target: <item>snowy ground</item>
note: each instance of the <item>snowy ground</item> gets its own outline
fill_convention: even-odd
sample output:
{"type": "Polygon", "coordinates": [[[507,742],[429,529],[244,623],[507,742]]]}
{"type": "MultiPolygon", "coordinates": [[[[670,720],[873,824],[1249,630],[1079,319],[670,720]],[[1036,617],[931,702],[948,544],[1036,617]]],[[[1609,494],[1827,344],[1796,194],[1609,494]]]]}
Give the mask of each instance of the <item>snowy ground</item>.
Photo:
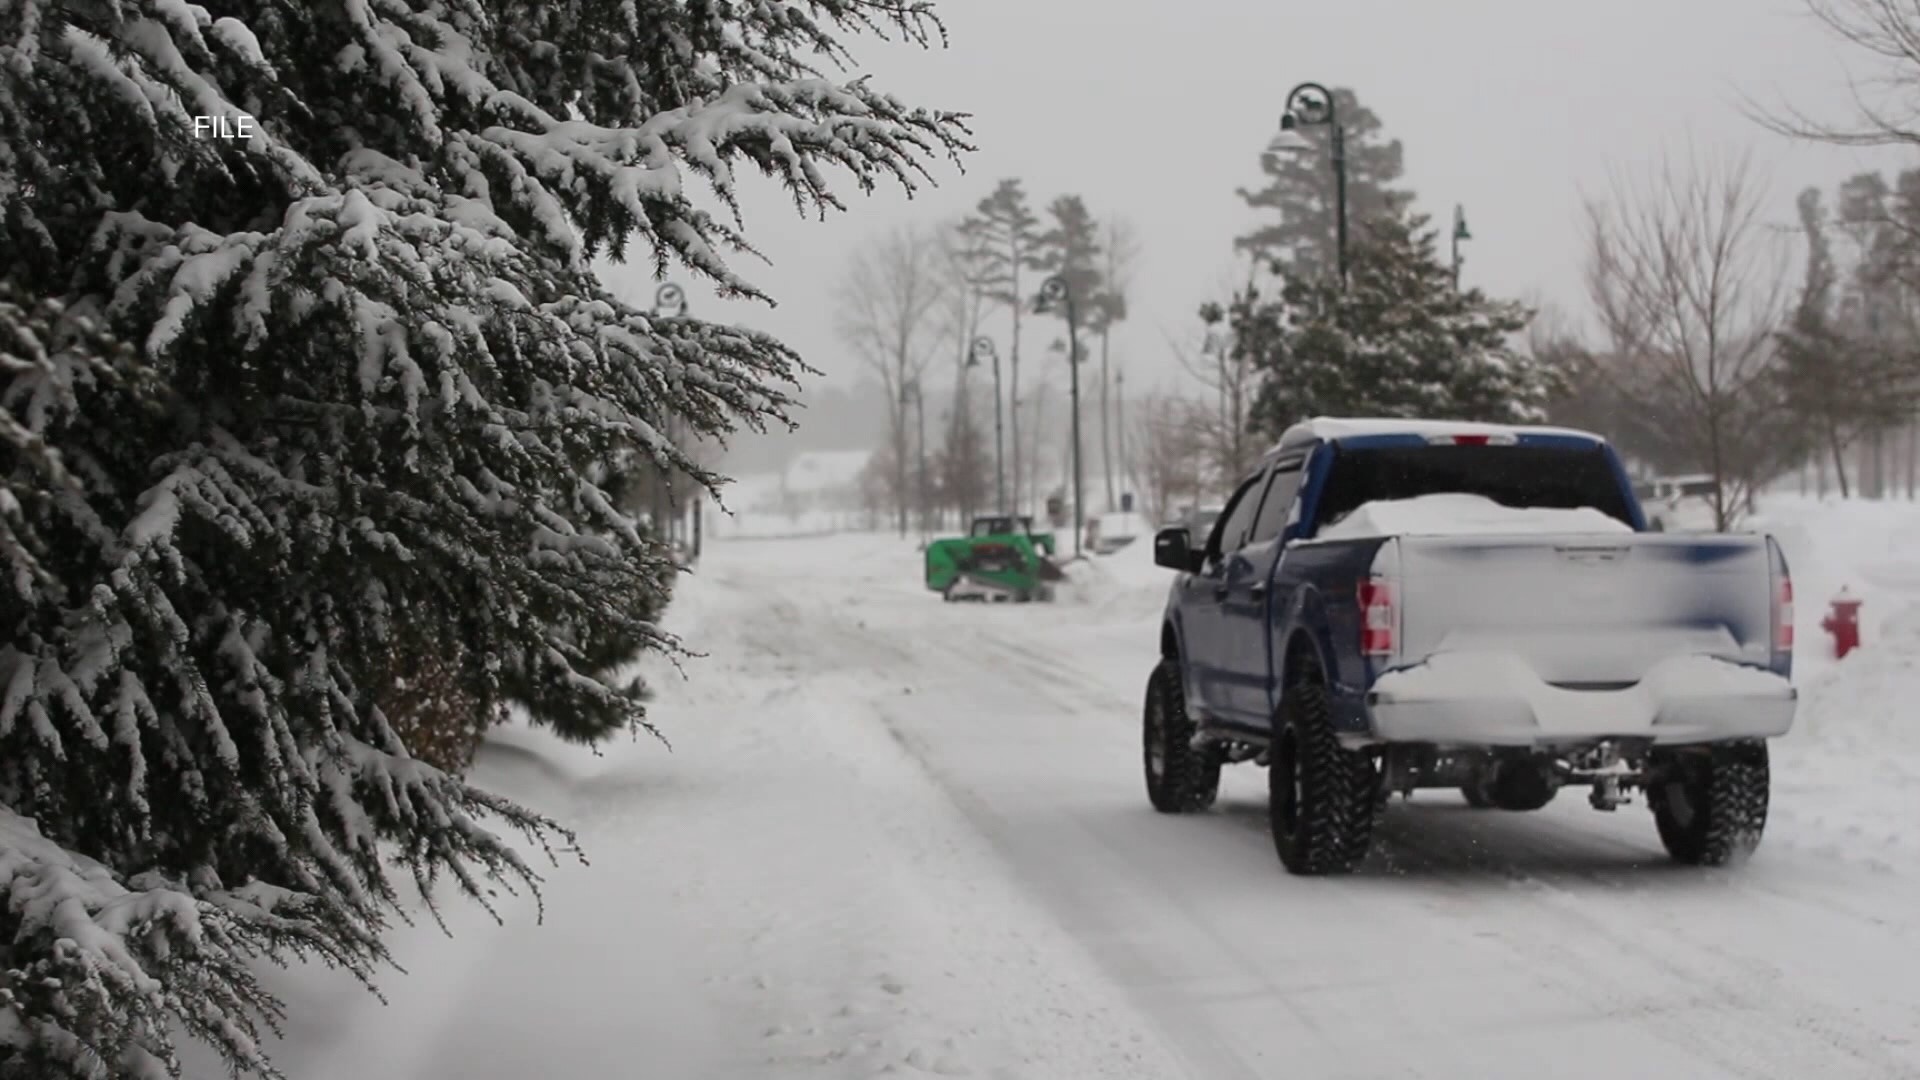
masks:
{"type": "Polygon", "coordinates": [[[865,536],[715,543],[672,609],[672,625],[709,656],[663,687],[656,715],[676,745],[623,744],[599,760],[527,732],[508,732],[483,758],[481,780],[576,823],[593,864],[553,872],[544,927],[514,904],[504,930],[464,912],[451,942],[425,927],[402,939],[410,975],[388,979],[389,1006],[302,972],[293,983],[299,1021],[280,1057],[303,1080],[643,1077],[676,1080],[962,1075],[1010,1080],[1336,1078],[1917,1077],[1920,1054],[1920,738],[1909,707],[1920,685],[1920,509],[1776,501],[1769,516],[1795,560],[1805,705],[1801,729],[1777,747],[1775,817],[1759,856],[1737,871],[1671,867],[1641,806],[1599,815],[1574,792],[1538,814],[1479,813],[1438,792],[1392,808],[1376,855],[1350,879],[1286,877],[1267,838],[1263,776],[1248,765],[1230,771],[1218,810],[1188,819],[1149,811],[1138,779],[1137,712],[1166,581],[1144,542],[1077,568],[1058,605],[946,605],[922,589],[912,544],[865,536]],[[1825,598],[1843,583],[1868,600],[1869,647],[1840,665],[1821,661],[1825,598]]]}

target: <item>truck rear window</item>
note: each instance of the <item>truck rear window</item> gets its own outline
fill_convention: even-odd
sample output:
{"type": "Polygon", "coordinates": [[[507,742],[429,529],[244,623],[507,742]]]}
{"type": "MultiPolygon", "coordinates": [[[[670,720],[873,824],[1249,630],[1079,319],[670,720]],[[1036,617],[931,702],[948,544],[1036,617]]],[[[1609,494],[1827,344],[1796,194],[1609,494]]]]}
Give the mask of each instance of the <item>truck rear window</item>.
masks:
{"type": "Polygon", "coordinates": [[[1433,446],[1338,449],[1316,516],[1318,526],[1332,523],[1367,502],[1405,499],[1434,494],[1474,494],[1517,508],[1594,509],[1632,525],[1632,512],[1604,448],[1439,445],[1433,446]]]}

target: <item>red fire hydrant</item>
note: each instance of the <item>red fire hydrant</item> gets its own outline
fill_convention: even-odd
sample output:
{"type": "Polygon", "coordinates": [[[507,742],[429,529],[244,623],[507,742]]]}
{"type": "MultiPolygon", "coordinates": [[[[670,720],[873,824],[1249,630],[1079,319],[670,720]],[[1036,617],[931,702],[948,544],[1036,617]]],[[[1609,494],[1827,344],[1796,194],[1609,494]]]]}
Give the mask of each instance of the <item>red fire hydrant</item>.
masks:
{"type": "Polygon", "coordinates": [[[1835,658],[1843,658],[1860,644],[1859,612],[1863,602],[1844,588],[1832,599],[1830,613],[1822,622],[1822,627],[1833,637],[1835,658]]]}

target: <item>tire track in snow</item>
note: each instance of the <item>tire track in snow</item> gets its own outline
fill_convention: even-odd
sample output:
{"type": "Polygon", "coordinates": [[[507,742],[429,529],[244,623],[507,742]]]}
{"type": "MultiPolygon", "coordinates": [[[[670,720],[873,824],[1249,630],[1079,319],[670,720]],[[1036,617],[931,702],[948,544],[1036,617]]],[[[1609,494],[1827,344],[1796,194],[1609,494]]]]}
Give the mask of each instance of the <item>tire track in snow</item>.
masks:
{"type": "MultiPolygon", "coordinates": [[[[1396,838],[1390,824],[1383,844],[1390,874],[1397,855],[1402,877],[1422,869],[1429,881],[1437,870],[1479,877],[1490,871],[1513,883],[1551,924],[1550,931],[1516,919],[1524,933],[1507,928],[1494,937],[1559,989],[1611,1015],[1628,1016],[1683,1052],[1703,1054],[1729,1073],[1745,1077],[1779,1077],[1782,1062],[1796,1063],[1787,1075],[1823,1075],[1843,1058],[1867,1076],[1920,1076],[1920,1064],[1888,1051],[1882,1032],[1787,986],[1781,970],[1688,937],[1684,931],[1641,907],[1634,915],[1661,932],[1652,942],[1612,926],[1570,891],[1525,869],[1531,859],[1562,863],[1582,846],[1597,841],[1624,853],[1639,854],[1642,850],[1604,833],[1581,829],[1561,837],[1538,833],[1504,838],[1500,848],[1490,848],[1484,830],[1468,830],[1460,842],[1404,833],[1396,838]],[[1698,1011],[1692,1018],[1668,1016],[1659,1004],[1645,1005],[1648,972],[1695,990],[1684,998],[1698,1011]],[[1564,977],[1567,966],[1577,967],[1580,977],[1564,977]],[[1755,984],[1768,988],[1758,997],[1750,991],[1755,984]],[[1447,854],[1465,857],[1449,866],[1447,854]],[[1585,958],[1570,964],[1570,953],[1585,958]]],[[[1038,682],[1032,689],[1064,707],[1084,710],[1089,698],[1119,707],[1123,700],[1117,689],[1059,657],[1049,661],[1004,639],[985,638],[982,649],[1038,682]]],[[[1760,892],[1813,912],[1830,912],[1833,897],[1806,897],[1759,887],[1727,876],[1715,876],[1714,883],[1741,893],[1760,892]]],[[[1584,868],[1571,873],[1584,883],[1617,895],[1644,896],[1627,875],[1584,868]]],[[[1484,914],[1471,902],[1453,913],[1478,918],[1484,914]]],[[[1871,923],[1883,921],[1852,909],[1847,914],[1871,923]]],[[[1633,872],[1666,872],[1643,865],[1633,872]]],[[[1565,831],[1564,819],[1551,827],[1565,831]]]]}
{"type": "MultiPolygon", "coordinates": [[[[963,647],[944,646],[916,656],[902,643],[914,638],[889,627],[850,623],[843,618],[809,618],[806,633],[813,642],[834,641],[852,666],[882,677],[868,703],[887,734],[1000,857],[1010,862],[1010,877],[1060,923],[1063,935],[1087,951],[1094,962],[1111,976],[1114,960],[1135,973],[1154,970],[1153,959],[1124,945],[1127,920],[1112,918],[1115,901],[1142,922],[1157,922],[1164,905],[1163,897],[1105,897],[1103,904],[1084,904],[1063,897],[1019,871],[1031,867],[1030,853],[1037,840],[1042,860],[1061,847],[1004,816],[990,799],[975,791],[939,763],[941,755],[909,730],[901,715],[921,710],[937,696],[887,694],[885,684],[907,672],[938,670],[946,687],[971,687],[970,705],[980,707],[980,688],[1009,687],[982,654],[1008,655],[1005,644],[974,627],[962,635],[963,647]],[[1099,938],[1098,947],[1088,947],[1089,931],[1099,938]]],[[[1114,979],[1116,988],[1152,1026],[1160,1041],[1188,1063],[1196,1080],[1267,1080],[1273,1073],[1249,1061],[1234,1049],[1234,1032],[1214,1030],[1204,1012],[1184,1007],[1163,995],[1141,994],[1133,979],[1114,979]]],[[[789,632],[806,616],[798,605],[777,604],[789,632]]],[[[1213,939],[1203,946],[1230,957],[1238,957],[1228,942],[1213,939]]],[[[1266,976],[1257,966],[1243,966],[1244,977],[1259,983],[1266,976]]],[[[1204,937],[1212,931],[1198,923],[1193,926],[1204,937]]],[[[1021,656],[1029,671],[1044,676],[1021,656]]]]}
{"type": "MultiPolygon", "coordinates": [[[[917,708],[947,685],[952,666],[942,660],[942,651],[918,647],[905,637],[886,637],[885,631],[861,625],[865,614],[855,604],[845,611],[783,599],[768,603],[765,617],[746,630],[753,648],[772,656],[798,647],[824,663],[807,684],[848,690],[857,683],[862,690],[829,695],[835,700],[847,699],[858,712],[844,718],[844,725],[812,735],[832,743],[880,738],[894,749],[946,803],[947,810],[988,857],[1000,862],[1002,856],[976,822],[931,773],[924,757],[916,753],[884,719],[891,710],[917,708]],[[871,724],[871,732],[863,735],[859,728],[871,724]]],[[[1135,1036],[1131,1050],[1119,1046],[1136,1027],[1151,1027],[1146,1013],[1131,1021],[1105,1019],[1096,995],[1055,995],[1044,1017],[1005,1027],[1010,1036],[1023,1039],[1028,1054],[1052,1054],[1057,1044],[1111,1037],[1117,1052],[1138,1060],[1153,1058],[1151,1043],[1135,1036]]],[[[985,954],[1004,957],[1022,952],[1035,958],[1052,957],[1054,948],[1081,949],[1074,935],[1059,927],[1051,909],[1036,905],[1035,910],[1056,933],[1028,939],[1015,926],[971,939],[972,947],[985,954]]],[[[985,902],[987,912],[1001,906],[990,901],[996,890],[1010,890],[1029,903],[1033,899],[1023,880],[1010,872],[954,881],[954,870],[934,863],[919,873],[924,888],[964,890],[963,911],[985,902]]],[[[1050,986],[1070,984],[1051,962],[1036,971],[1033,981],[1050,986]]],[[[879,827],[888,832],[916,831],[914,824],[881,820],[879,827]]],[[[1254,1080],[1257,1074],[1201,1073],[1231,1080],[1254,1080]]],[[[903,850],[922,850],[926,846],[906,835],[903,850]]],[[[1023,1070],[992,1074],[1009,1078],[1029,1075],[1023,1070]]]]}
{"type": "MultiPolygon", "coordinates": [[[[895,734],[1010,860],[1027,871],[1028,884],[1053,904],[1061,916],[1160,1022],[1167,1039],[1193,1061],[1196,1076],[1237,1080],[1271,1076],[1278,1065],[1325,1077],[1435,1076],[1418,1045],[1369,1040],[1370,1061],[1360,1065],[1353,1040],[1323,1027],[1295,1004],[1299,990],[1283,984],[1284,971],[1269,965],[1233,930],[1194,911],[1183,889],[1207,886],[1140,859],[1154,850],[1124,819],[1085,809],[1058,808],[1039,822],[1004,811],[942,763],[939,749],[911,731],[913,720],[889,709],[887,719],[895,734]],[[1047,871],[1069,851],[1076,860],[1094,856],[1110,868],[1093,878],[1047,871]],[[1209,972],[1201,981],[1226,990],[1184,994],[1181,969],[1209,972]],[[1135,943],[1144,928],[1148,941],[1135,943]]],[[[1060,705],[1062,723],[1077,723],[1096,739],[1116,729],[1105,720],[1087,724],[1087,699],[1102,700],[1130,716],[1138,703],[1122,704],[1102,680],[1084,676],[1063,688],[1055,678],[1072,667],[1053,668],[1016,644],[987,637],[965,651],[983,670],[969,684],[995,688],[994,696],[1030,697],[1060,705]],[[1027,673],[1028,679],[1008,682],[1002,660],[1027,673]]],[[[1285,881],[1274,867],[1273,877],[1257,876],[1254,887],[1289,886],[1316,890],[1318,919],[1339,918],[1347,907],[1336,885],[1285,881]]],[[[1257,844],[1237,844],[1231,857],[1243,866],[1272,864],[1272,848],[1263,836],[1257,844]]],[[[1205,820],[1147,819],[1164,828],[1204,827],[1205,820]]],[[[1403,934],[1419,934],[1417,927],[1402,926],[1403,934]]]]}
{"type": "MultiPolygon", "coordinates": [[[[1463,918],[1477,917],[1482,906],[1479,893],[1490,873],[1506,883],[1509,894],[1546,918],[1506,921],[1491,940],[1548,973],[1565,989],[1612,1015],[1629,1015],[1677,1046],[1705,1054],[1721,1067],[1742,1076],[1757,1078],[1815,1076],[1912,1077],[1920,1074],[1920,1062],[1888,1051],[1884,1032],[1795,989],[1777,968],[1700,941],[1644,900],[1647,893],[1620,897],[1621,878],[1587,869],[1567,869],[1592,856],[1593,834],[1514,829],[1489,844],[1486,830],[1464,829],[1452,836],[1449,822],[1412,844],[1404,833],[1429,831],[1428,823],[1388,818],[1387,827],[1401,826],[1399,876],[1435,886],[1435,899],[1463,918]],[[1603,908],[1553,880],[1567,875],[1610,889],[1603,908]],[[1650,984],[1686,988],[1673,1010],[1646,999],[1650,984]],[[1617,910],[1631,903],[1631,927],[1621,927],[1617,910]],[[1551,878],[1529,868],[1540,862],[1555,865],[1551,878]],[[1853,1071],[1835,1071],[1845,1062],[1853,1071]]],[[[1686,892],[1728,883],[1726,874],[1664,867],[1647,871],[1686,892]]]]}
{"type": "MultiPolygon", "coordinates": [[[[1176,1000],[1141,991],[1135,980],[1123,978],[1115,980],[1141,1013],[1155,1024],[1162,1041],[1181,1055],[1197,1080],[1268,1080],[1267,1074],[1236,1050],[1231,1032],[1216,1032],[1203,1012],[1181,1007],[1176,1000]]],[[[1090,936],[1099,942],[1090,952],[1111,975],[1116,967],[1124,971],[1143,972],[1155,969],[1155,959],[1128,944],[1122,927],[1128,920],[1116,917],[1115,908],[1140,912],[1135,917],[1159,921],[1161,906],[1141,903],[1138,897],[1106,895],[1104,904],[1088,904],[1071,889],[1049,888],[1028,876],[1022,882],[1062,918],[1069,935],[1086,944],[1090,936]]],[[[939,756],[927,743],[909,732],[901,721],[884,708],[878,711],[895,741],[924,768],[930,778],[993,846],[1018,869],[1030,864],[1025,849],[1035,843],[1035,833],[1001,813],[993,803],[937,764],[939,756]]],[[[1205,947],[1234,956],[1230,943],[1219,940],[1204,927],[1196,926],[1205,947]]],[[[1265,982],[1265,973],[1249,965],[1243,973],[1255,983],[1265,982]]]]}

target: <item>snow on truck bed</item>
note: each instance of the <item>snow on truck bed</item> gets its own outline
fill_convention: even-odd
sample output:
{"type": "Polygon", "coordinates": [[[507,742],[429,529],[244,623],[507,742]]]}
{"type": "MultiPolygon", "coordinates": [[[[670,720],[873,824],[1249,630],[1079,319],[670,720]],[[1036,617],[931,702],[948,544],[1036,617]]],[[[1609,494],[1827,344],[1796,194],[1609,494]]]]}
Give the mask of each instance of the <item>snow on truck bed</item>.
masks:
{"type": "Polygon", "coordinates": [[[1605,533],[1632,533],[1631,527],[1593,508],[1559,509],[1509,507],[1482,496],[1463,494],[1433,494],[1402,500],[1385,500],[1367,503],[1317,533],[1318,540],[1345,540],[1386,536],[1511,535],[1605,533]]]}

